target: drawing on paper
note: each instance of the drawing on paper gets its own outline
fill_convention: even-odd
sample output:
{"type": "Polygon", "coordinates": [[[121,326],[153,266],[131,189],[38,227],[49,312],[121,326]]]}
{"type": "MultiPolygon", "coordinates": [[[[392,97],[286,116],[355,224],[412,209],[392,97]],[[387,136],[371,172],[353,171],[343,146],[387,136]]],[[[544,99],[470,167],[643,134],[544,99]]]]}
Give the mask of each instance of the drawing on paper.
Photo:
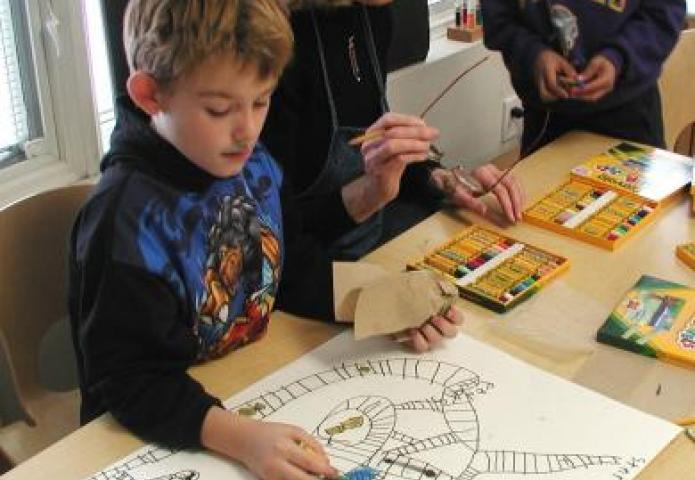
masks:
{"type": "MultiPolygon", "coordinates": [[[[481,423],[473,401],[493,392],[494,385],[483,380],[473,371],[450,363],[416,358],[391,358],[343,364],[302,378],[231,407],[238,414],[261,420],[286,421],[285,411],[294,409],[294,414],[315,422],[310,425],[303,421],[302,426],[312,432],[324,446],[335,467],[344,472],[349,480],[364,478],[383,480],[470,480],[482,475],[504,474],[518,476],[548,474],[547,478],[561,480],[563,472],[600,468],[616,470],[623,460],[621,456],[580,452],[526,452],[522,451],[481,449],[481,423]],[[398,399],[399,395],[389,395],[391,381],[407,388],[409,399],[398,399]],[[332,404],[326,404],[323,394],[328,389],[337,389],[342,400],[332,404]]],[[[177,453],[166,449],[152,447],[128,461],[94,476],[89,480],[116,480],[153,479],[137,475],[137,470],[143,466],[161,461],[177,453]]],[[[206,480],[201,473],[187,469],[155,480],[206,480]]]]}

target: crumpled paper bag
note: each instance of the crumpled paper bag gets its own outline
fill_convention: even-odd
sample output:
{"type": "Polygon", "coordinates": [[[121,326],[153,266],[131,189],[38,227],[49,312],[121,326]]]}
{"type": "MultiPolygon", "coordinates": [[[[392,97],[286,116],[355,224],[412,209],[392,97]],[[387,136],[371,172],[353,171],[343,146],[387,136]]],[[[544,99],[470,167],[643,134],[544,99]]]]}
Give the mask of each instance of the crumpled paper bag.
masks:
{"type": "Polygon", "coordinates": [[[429,271],[413,271],[390,274],[380,267],[363,263],[334,263],[334,291],[336,318],[342,321],[354,321],[355,339],[363,339],[368,337],[395,333],[419,327],[434,315],[447,313],[458,293],[457,287],[429,271]]]}

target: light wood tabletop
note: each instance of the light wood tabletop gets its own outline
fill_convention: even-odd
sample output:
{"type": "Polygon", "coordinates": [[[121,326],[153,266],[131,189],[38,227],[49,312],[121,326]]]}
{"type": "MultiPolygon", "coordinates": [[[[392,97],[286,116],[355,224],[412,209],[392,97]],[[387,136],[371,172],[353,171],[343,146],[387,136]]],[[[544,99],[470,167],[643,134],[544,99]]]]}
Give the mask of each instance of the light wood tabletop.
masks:
{"type": "MultiPolygon", "coordinates": [[[[646,412],[668,419],[695,415],[695,372],[594,342],[595,332],[624,294],[643,273],[695,286],[695,273],[675,258],[674,249],[677,244],[695,240],[695,223],[690,216],[690,197],[684,194],[656,219],[614,253],[529,225],[521,224],[503,228],[504,234],[569,258],[571,263],[570,270],[544,288],[533,298],[502,316],[465,301],[459,302],[466,315],[464,332],[549,372],[568,379],[646,412]]],[[[224,399],[288,363],[342,331],[342,327],[297,318],[280,312],[275,312],[267,336],[254,344],[212,362],[192,368],[192,375],[203,383],[210,392],[224,399]]],[[[2,480],[49,478],[53,480],[81,479],[99,471],[143,444],[105,414],[3,476],[2,480]]],[[[525,187],[529,202],[561,183],[571,167],[615,144],[616,140],[585,133],[571,133],[519,163],[515,173],[525,187]]],[[[364,260],[380,264],[393,271],[403,270],[408,260],[417,258],[472,223],[499,229],[496,225],[468,212],[440,212],[369,255],[364,260]]],[[[682,433],[638,476],[639,480],[674,479],[695,479],[695,444],[682,433]]]]}

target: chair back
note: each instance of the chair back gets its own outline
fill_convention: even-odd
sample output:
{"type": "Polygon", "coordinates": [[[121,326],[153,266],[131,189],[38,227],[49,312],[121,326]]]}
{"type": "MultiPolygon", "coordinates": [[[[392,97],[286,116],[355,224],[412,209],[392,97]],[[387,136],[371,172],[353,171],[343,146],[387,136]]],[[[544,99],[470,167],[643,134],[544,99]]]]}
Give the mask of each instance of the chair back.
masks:
{"type": "Polygon", "coordinates": [[[695,29],[682,31],[679,41],[666,62],[659,82],[661,94],[666,145],[669,150],[673,150],[679,137],[687,127],[695,122],[695,89],[693,85],[695,78],[695,29]]]}
{"type": "MultiPolygon", "coordinates": [[[[70,231],[77,212],[93,185],[73,185],[41,193],[15,203],[0,211],[0,347],[9,367],[9,376],[25,421],[31,425],[35,424],[35,416],[31,411],[31,398],[45,390],[39,379],[39,356],[42,340],[49,329],[59,320],[67,318],[68,248],[70,231]]],[[[65,365],[65,368],[75,369],[75,365],[65,365]]]]}

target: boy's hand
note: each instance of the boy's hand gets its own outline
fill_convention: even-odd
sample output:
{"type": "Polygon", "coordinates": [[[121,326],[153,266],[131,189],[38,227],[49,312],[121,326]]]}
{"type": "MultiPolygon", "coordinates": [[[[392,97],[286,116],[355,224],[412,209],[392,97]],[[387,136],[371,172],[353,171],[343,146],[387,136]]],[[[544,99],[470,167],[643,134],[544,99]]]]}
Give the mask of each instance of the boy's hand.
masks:
{"type": "Polygon", "coordinates": [[[404,342],[419,354],[427,351],[442,343],[445,338],[454,338],[458,333],[458,326],[463,325],[463,312],[453,305],[446,314],[433,316],[430,320],[423,324],[420,328],[412,329],[408,332],[409,338],[404,342]]]}
{"type": "Polygon", "coordinates": [[[609,59],[602,55],[596,55],[590,61],[586,68],[581,74],[584,80],[585,84],[582,88],[575,88],[570,92],[573,97],[590,102],[595,102],[599,100],[614,89],[617,77],[617,71],[615,65],[609,59]]]}
{"type": "Polygon", "coordinates": [[[545,102],[549,102],[561,99],[569,98],[570,94],[561,84],[558,77],[562,76],[569,79],[574,79],[577,75],[575,68],[563,57],[553,50],[547,49],[541,52],[538,56],[534,67],[536,80],[540,97],[545,102]]]}
{"type": "Polygon", "coordinates": [[[277,423],[255,421],[251,420],[244,427],[245,440],[238,458],[252,473],[262,480],[315,480],[316,476],[324,476],[328,478],[334,478],[338,476],[338,471],[331,466],[322,446],[310,435],[298,427],[277,423]]]}

